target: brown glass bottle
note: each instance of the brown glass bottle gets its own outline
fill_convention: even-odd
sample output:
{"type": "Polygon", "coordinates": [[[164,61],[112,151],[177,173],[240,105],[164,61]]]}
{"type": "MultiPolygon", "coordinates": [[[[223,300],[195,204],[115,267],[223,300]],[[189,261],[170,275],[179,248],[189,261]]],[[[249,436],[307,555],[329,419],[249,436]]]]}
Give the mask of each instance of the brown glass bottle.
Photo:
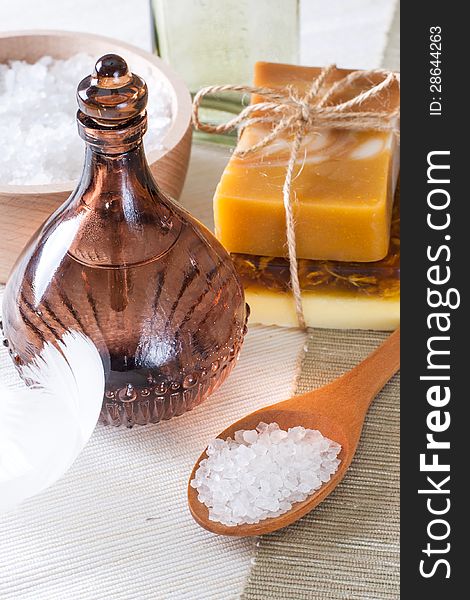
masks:
{"type": "Polygon", "coordinates": [[[106,388],[101,418],[113,425],[156,422],[181,414],[197,405],[221,384],[233,367],[243,340],[247,315],[242,287],[229,256],[212,234],[187,212],[162,193],[153,179],[146,162],[142,142],[146,127],[147,88],[142,79],[128,72],[126,63],[117,55],[106,55],[97,62],[94,74],[81,82],[77,92],[79,107],[77,118],[80,135],[86,142],[85,165],[81,180],[69,199],[54,213],[30,242],[17,262],[6,288],[3,307],[4,331],[12,355],[18,364],[28,362],[42,347],[45,341],[56,341],[68,329],[85,332],[97,346],[105,366],[106,388]]]}

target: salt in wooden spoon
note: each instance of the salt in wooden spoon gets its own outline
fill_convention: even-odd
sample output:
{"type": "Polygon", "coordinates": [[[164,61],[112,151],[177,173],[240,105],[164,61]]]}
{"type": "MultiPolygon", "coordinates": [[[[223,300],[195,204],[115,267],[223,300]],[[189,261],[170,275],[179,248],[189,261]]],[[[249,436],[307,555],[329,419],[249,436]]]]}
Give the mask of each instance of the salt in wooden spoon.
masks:
{"type": "MultiPolygon", "coordinates": [[[[216,521],[209,520],[208,508],[198,500],[197,490],[188,485],[188,500],[191,513],[198,524],[213,533],[232,536],[257,536],[278,530],[296,521],[314,508],[330,494],[343,478],[354,457],[367,411],[372,401],[387,382],[399,369],[400,361],[400,330],[398,329],[359,365],[326,386],[261,409],[246,416],[223,431],[218,437],[222,439],[233,437],[236,431],[254,429],[261,422],[269,423],[275,422],[284,430],[296,426],[319,430],[324,436],[341,444],[342,448],[338,457],[341,461],[338,469],[328,482],[302,502],[294,504],[291,510],[277,517],[265,519],[255,524],[244,524],[233,526],[228,526],[216,521]]],[[[207,457],[205,451],[200,457],[194,467],[189,481],[192,481],[201,460],[207,457]]]]}

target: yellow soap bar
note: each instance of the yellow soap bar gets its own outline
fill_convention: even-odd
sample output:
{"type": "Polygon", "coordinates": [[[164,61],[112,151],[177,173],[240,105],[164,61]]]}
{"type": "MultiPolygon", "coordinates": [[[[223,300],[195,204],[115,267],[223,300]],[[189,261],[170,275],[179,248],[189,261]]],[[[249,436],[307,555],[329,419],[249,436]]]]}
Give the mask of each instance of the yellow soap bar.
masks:
{"type": "MultiPolygon", "coordinates": [[[[400,304],[399,297],[385,300],[367,296],[352,298],[338,296],[333,298],[329,294],[319,293],[302,293],[304,315],[306,327],[341,329],[355,329],[393,331],[400,326],[400,304]]],[[[298,327],[298,323],[293,296],[285,294],[280,294],[259,288],[245,288],[245,298],[251,309],[250,324],[276,325],[282,327],[298,327]]]]}
{"type": "MultiPolygon", "coordinates": [[[[327,259],[343,261],[378,261],[388,253],[392,203],[399,170],[399,155],[396,135],[390,132],[313,129],[306,134],[299,152],[293,178],[292,193],[298,257],[308,259],[327,259]]],[[[285,134],[264,148],[245,157],[232,156],[224,172],[214,197],[215,234],[230,252],[268,256],[286,256],[286,226],[282,190],[292,139],[285,134]]],[[[284,88],[291,85],[303,93],[321,69],[269,63],[256,63],[254,85],[284,88]]],[[[393,84],[392,88],[363,103],[360,110],[387,110],[397,107],[399,100],[398,85],[393,84]]],[[[266,123],[246,127],[239,142],[239,147],[245,149],[260,141],[271,129],[266,123]]],[[[346,101],[371,85],[362,78],[338,98],[332,98],[333,102],[346,101]]],[[[337,69],[332,72],[326,83],[326,88],[352,71],[337,69]]],[[[378,75],[377,82],[384,78],[378,75]]]]}

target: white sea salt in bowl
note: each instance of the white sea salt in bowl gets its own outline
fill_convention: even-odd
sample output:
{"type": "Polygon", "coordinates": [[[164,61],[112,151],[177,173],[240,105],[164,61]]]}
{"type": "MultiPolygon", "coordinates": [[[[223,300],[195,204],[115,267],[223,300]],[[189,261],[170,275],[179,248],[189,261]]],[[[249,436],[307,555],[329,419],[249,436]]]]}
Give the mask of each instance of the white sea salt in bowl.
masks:
{"type": "MultiPolygon", "coordinates": [[[[45,57],[66,60],[76,57],[77,62],[86,61],[86,57],[90,57],[90,62],[74,83],[75,89],[81,79],[91,72],[97,59],[102,55],[113,52],[123,56],[131,70],[149,80],[149,114],[152,101],[152,89],[166,93],[171,105],[171,125],[167,128],[163,123],[160,131],[166,130],[160,143],[155,138],[159,133],[150,129],[152,121],[149,117],[149,131],[145,137],[151,143],[146,142],[148,163],[157,181],[165,192],[177,199],[181,192],[189,161],[191,142],[191,100],[189,92],[181,79],[158,57],[117,40],[90,34],[48,31],[0,33],[0,65],[7,65],[13,61],[25,61],[29,63],[36,63],[45,57]]],[[[36,230],[62,203],[75,187],[80,173],[77,178],[58,183],[13,185],[0,183],[0,283],[5,282],[9,272],[22,249],[36,230]]],[[[6,160],[8,145],[17,140],[0,139],[3,146],[0,158],[6,160]]],[[[74,124],[72,134],[80,144],[78,133],[74,124]]],[[[39,133],[34,131],[32,141],[41,139],[39,133]]],[[[154,118],[154,130],[160,127],[154,118]]],[[[35,153],[38,148],[32,147],[29,151],[35,153]]],[[[75,90],[71,101],[75,102],[75,90]]],[[[25,153],[29,149],[25,143],[25,153]]],[[[0,121],[3,116],[0,108],[0,121]]]]}

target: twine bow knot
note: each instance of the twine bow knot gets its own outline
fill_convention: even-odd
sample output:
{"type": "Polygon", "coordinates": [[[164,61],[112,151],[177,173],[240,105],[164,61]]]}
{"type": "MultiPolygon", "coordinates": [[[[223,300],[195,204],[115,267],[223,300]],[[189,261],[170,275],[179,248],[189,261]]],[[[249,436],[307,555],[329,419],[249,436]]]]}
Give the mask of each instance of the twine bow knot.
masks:
{"type": "Polygon", "coordinates": [[[400,84],[399,74],[380,69],[365,71],[353,71],[326,89],[325,83],[332,71],[336,69],[335,65],[331,65],[321,70],[318,76],[314,78],[307,92],[303,96],[294,88],[289,86],[284,89],[233,85],[210,86],[201,89],[194,97],[192,119],[196,129],[209,133],[222,134],[237,128],[240,136],[246,126],[260,124],[271,124],[271,130],[253,145],[244,148],[238,147],[234,150],[234,155],[242,157],[261,150],[285,133],[292,135],[290,156],[286,169],[286,175],[283,186],[283,201],[286,218],[286,232],[291,284],[299,326],[305,329],[305,320],[303,310],[297,260],[295,230],[292,202],[292,181],[294,167],[303,138],[313,128],[325,128],[355,130],[391,131],[398,136],[399,107],[379,110],[362,110],[363,103],[390,88],[395,84],[400,84]],[[224,123],[218,125],[199,121],[199,111],[202,100],[206,95],[219,94],[227,92],[239,92],[259,95],[266,100],[248,105],[238,115],[224,123]],[[370,82],[370,87],[362,90],[348,100],[333,103],[333,98],[339,98],[341,93],[351,89],[352,85],[360,79],[370,82]],[[376,77],[382,77],[381,81],[374,83],[376,77]]]}
{"type": "Polygon", "coordinates": [[[305,124],[308,125],[312,119],[312,113],[311,115],[310,105],[302,98],[293,97],[293,99],[295,104],[297,104],[299,110],[298,119],[304,121],[305,124]]]}

